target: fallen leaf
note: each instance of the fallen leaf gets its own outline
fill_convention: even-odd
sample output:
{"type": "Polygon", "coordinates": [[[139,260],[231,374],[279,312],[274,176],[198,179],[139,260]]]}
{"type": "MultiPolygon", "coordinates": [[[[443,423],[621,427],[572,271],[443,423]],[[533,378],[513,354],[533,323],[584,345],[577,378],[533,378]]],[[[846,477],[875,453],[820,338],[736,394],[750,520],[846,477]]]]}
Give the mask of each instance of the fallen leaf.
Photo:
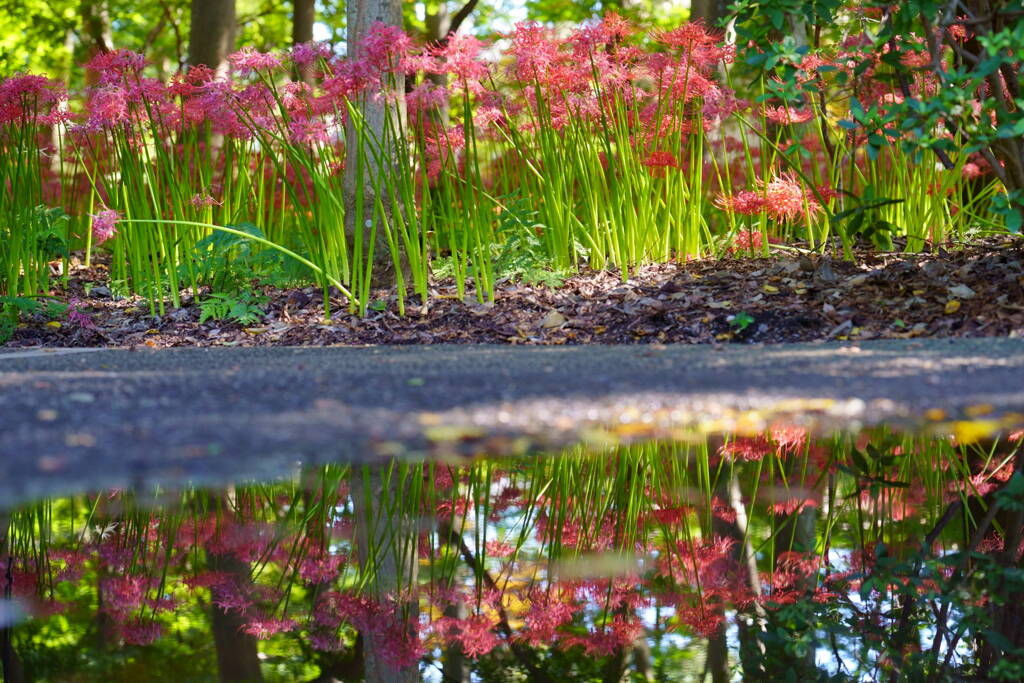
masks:
{"type": "Polygon", "coordinates": [[[541,323],[541,326],[546,329],[550,329],[559,327],[563,325],[567,322],[567,318],[559,312],[555,310],[548,313],[541,323]]]}
{"type": "Polygon", "coordinates": [[[976,296],[976,293],[968,286],[961,284],[950,286],[947,290],[951,296],[955,297],[958,299],[970,299],[976,296]]]}
{"type": "Polygon", "coordinates": [[[961,305],[959,300],[953,299],[946,303],[943,311],[947,314],[953,314],[960,310],[961,305]]]}

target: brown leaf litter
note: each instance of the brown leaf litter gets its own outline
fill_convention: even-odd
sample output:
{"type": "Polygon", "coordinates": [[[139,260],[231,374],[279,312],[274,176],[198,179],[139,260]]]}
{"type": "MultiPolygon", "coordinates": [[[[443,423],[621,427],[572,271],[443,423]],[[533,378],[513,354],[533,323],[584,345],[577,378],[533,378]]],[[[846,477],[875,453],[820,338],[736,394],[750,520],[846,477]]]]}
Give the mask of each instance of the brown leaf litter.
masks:
{"type": "Polygon", "coordinates": [[[130,346],[337,345],[462,343],[530,344],[643,343],[765,343],[919,337],[1024,336],[1024,242],[1019,238],[1000,238],[955,250],[915,255],[862,252],[851,262],[810,254],[779,253],[769,258],[735,258],[652,265],[637,268],[626,282],[615,272],[587,271],[566,280],[559,289],[506,281],[499,283],[493,301],[480,301],[470,290],[461,298],[451,281],[434,282],[425,306],[415,296],[406,301],[406,316],[400,316],[394,292],[377,292],[378,308],[361,318],[348,312],[343,299],[331,299],[332,317],[325,319],[322,292],[311,287],[289,290],[261,288],[268,301],[265,319],[249,326],[220,320],[199,324],[200,310],[188,293],[183,307],[152,318],[148,303],[140,298],[113,298],[99,268],[73,270],[68,293],[79,300],[78,309],[92,318],[93,328],[38,319],[22,323],[6,346],[130,346]]]}

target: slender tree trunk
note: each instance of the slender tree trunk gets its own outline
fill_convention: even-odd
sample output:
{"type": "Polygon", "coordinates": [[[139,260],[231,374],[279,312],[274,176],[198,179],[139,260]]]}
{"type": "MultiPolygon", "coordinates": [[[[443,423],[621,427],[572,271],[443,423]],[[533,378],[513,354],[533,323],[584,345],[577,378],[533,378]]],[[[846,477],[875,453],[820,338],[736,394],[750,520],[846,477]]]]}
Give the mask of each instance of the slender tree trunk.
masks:
{"type": "MultiPolygon", "coordinates": [[[[451,18],[448,11],[447,2],[442,1],[437,3],[435,12],[427,14],[425,18],[425,40],[428,45],[440,45],[448,36],[451,18]]],[[[446,73],[433,73],[427,75],[428,80],[438,86],[445,88],[448,84],[448,77],[446,73]]],[[[438,109],[437,116],[441,125],[447,127],[449,120],[449,105],[447,100],[438,109]]]]}
{"type": "Polygon", "coordinates": [[[691,0],[690,19],[703,21],[707,26],[712,27],[716,26],[721,19],[725,17],[728,3],[723,0],[691,0]]]}
{"type": "Polygon", "coordinates": [[[191,18],[189,40],[189,65],[206,65],[220,75],[226,72],[228,65],[226,59],[229,54],[234,51],[237,26],[235,8],[235,0],[191,0],[191,18]]]}
{"type": "MultiPolygon", "coordinates": [[[[105,0],[81,0],[79,8],[82,24],[81,38],[84,49],[84,60],[88,61],[98,54],[112,50],[114,46],[108,11],[105,0]]],[[[100,72],[90,69],[85,72],[84,78],[86,86],[92,86],[97,84],[100,72]]],[[[72,54],[71,61],[75,59],[72,54]]]]}
{"type": "MultiPolygon", "coordinates": [[[[313,29],[316,17],[315,0],[293,0],[292,31],[292,46],[309,42],[313,40],[313,29]]],[[[313,69],[313,64],[306,64],[297,68],[296,79],[309,83],[312,83],[313,69]]]]}
{"type": "MultiPolygon", "coordinates": [[[[408,500],[405,481],[401,479],[401,467],[396,463],[390,465],[370,465],[354,471],[351,482],[351,492],[356,520],[356,538],[360,563],[364,571],[373,571],[366,586],[370,596],[383,605],[397,604],[396,612],[403,621],[401,630],[406,638],[417,639],[418,601],[417,592],[418,570],[417,542],[418,538],[417,515],[406,507],[408,500]]],[[[364,632],[365,683],[415,683],[420,680],[418,666],[414,664],[396,669],[387,655],[393,636],[371,631],[364,632]]]]}
{"type": "MultiPolygon", "coordinates": [[[[404,75],[397,71],[388,75],[384,93],[364,93],[356,103],[362,116],[364,132],[369,139],[385,145],[382,162],[378,162],[367,146],[360,143],[355,127],[351,121],[346,125],[346,163],[344,183],[345,207],[345,229],[351,243],[355,243],[357,231],[361,229],[366,242],[371,233],[375,233],[373,285],[386,286],[393,283],[395,270],[386,236],[386,228],[376,210],[376,196],[371,179],[390,172],[386,167],[392,164],[396,154],[402,153],[393,139],[395,133],[404,129],[404,75]]],[[[400,0],[355,0],[347,4],[347,42],[350,57],[357,59],[361,56],[361,45],[371,25],[377,22],[392,26],[402,26],[403,20],[400,0]]],[[[385,212],[390,212],[391,198],[381,197],[385,212]]]]}

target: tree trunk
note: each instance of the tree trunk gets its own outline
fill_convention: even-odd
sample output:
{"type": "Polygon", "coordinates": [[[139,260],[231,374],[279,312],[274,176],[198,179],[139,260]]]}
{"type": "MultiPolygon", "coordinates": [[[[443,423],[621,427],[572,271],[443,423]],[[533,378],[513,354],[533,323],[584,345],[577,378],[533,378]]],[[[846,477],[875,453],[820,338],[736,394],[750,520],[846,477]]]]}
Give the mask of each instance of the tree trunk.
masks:
{"type": "Polygon", "coordinates": [[[691,0],[691,4],[690,17],[691,21],[701,20],[709,27],[717,26],[718,23],[726,14],[727,3],[723,0],[691,0]]]}
{"type": "MultiPolygon", "coordinates": [[[[439,2],[436,7],[436,11],[425,16],[425,41],[427,45],[439,45],[448,37],[451,20],[447,6],[447,2],[439,2]]],[[[447,127],[449,123],[449,105],[447,100],[439,107],[437,113],[438,121],[443,127],[447,127]]],[[[431,73],[425,77],[439,87],[448,87],[448,75],[444,73],[431,73]]]]}
{"type": "MultiPolygon", "coordinates": [[[[112,50],[114,48],[109,16],[107,9],[106,2],[102,0],[81,0],[79,8],[82,24],[81,38],[84,49],[84,61],[88,61],[98,54],[112,50]]],[[[84,76],[86,86],[93,86],[97,84],[100,75],[97,70],[87,69],[84,76]]],[[[72,52],[70,60],[74,64],[74,56],[72,52]]],[[[72,67],[69,66],[69,75],[72,67]]]]}
{"type": "MultiPolygon", "coordinates": [[[[218,664],[219,678],[222,683],[251,683],[262,681],[256,639],[242,631],[245,621],[237,611],[223,609],[215,604],[211,606],[212,627],[218,664]]],[[[251,581],[249,566],[232,556],[207,553],[207,563],[209,570],[224,572],[231,575],[243,586],[251,581]]],[[[219,589],[215,587],[211,589],[214,602],[219,598],[219,589]]]]}
{"type": "Polygon", "coordinates": [[[234,0],[191,0],[191,17],[189,41],[189,62],[190,66],[205,65],[213,70],[218,75],[223,75],[227,69],[227,57],[235,48],[235,38],[237,26],[234,0]]]}
{"type": "MultiPolygon", "coordinates": [[[[380,179],[391,170],[387,168],[400,150],[393,139],[387,139],[389,129],[391,136],[404,129],[405,102],[404,97],[404,75],[397,71],[388,75],[384,93],[363,93],[355,103],[361,113],[365,135],[376,144],[384,144],[383,161],[378,162],[367,146],[361,143],[355,127],[350,120],[346,126],[346,162],[344,184],[345,208],[345,229],[351,245],[356,242],[356,233],[362,229],[364,243],[368,242],[371,234],[375,234],[373,258],[373,286],[386,286],[394,283],[395,267],[386,237],[386,228],[376,210],[376,197],[371,178],[380,179]]],[[[403,20],[400,0],[356,0],[347,4],[347,42],[350,58],[358,59],[361,55],[361,44],[371,25],[377,22],[392,26],[402,26],[403,20]]],[[[381,197],[385,212],[390,212],[390,198],[381,197]]]]}
{"type": "MultiPolygon", "coordinates": [[[[293,46],[311,42],[313,38],[313,28],[316,17],[315,0],[293,0],[292,31],[292,42],[293,46]]],[[[313,64],[305,64],[296,68],[295,79],[312,84],[313,64]]]]}
{"type": "MultiPolygon", "coordinates": [[[[406,638],[417,638],[418,605],[417,588],[418,574],[417,531],[417,513],[405,508],[409,498],[401,473],[402,467],[397,463],[371,465],[355,470],[351,479],[351,492],[356,522],[356,536],[360,566],[365,571],[372,567],[372,574],[365,587],[374,600],[383,605],[395,604],[397,614],[402,621],[401,630],[406,638]]],[[[418,666],[414,664],[396,669],[387,658],[387,648],[393,645],[394,634],[378,633],[371,630],[364,633],[365,683],[417,683],[420,679],[418,666]]]]}

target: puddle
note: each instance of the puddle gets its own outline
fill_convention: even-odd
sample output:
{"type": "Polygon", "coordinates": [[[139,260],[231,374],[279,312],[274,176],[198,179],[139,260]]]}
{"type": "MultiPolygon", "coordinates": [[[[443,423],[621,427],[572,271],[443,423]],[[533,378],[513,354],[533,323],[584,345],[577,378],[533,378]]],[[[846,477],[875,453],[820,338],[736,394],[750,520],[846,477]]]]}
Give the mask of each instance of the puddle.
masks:
{"type": "Polygon", "coordinates": [[[1020,679],[1024,584],[1019,565],[1024,538],[1024,483],[1021,433],[973,441],[874,430],[815,439],[798,427],[751,436],[689,439],[526,456],[298,467],[287,477],[214,489],[183,486],[95,491],[27,503],[0,513],[6,539],[0,547],[0,652],[8,681],[406,680],[461,681],[919,680],[1020,679]]]}

